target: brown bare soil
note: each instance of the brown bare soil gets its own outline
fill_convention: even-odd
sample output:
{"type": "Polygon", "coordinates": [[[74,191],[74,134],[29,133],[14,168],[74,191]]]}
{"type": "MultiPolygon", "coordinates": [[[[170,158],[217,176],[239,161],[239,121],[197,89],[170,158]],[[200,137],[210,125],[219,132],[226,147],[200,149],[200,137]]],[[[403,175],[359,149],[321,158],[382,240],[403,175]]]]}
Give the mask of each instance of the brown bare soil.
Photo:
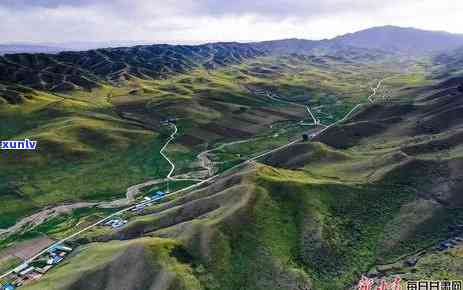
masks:
{"type": "Polygon", "coordinates": [[[40,252],[45,248],[46,248],[56,242],[48,237],[44,236],[22,242],[11,248],[0,253],[0,258],[7,256],[14,256],[19,258],[23,260],[26,260],[34,256],[40,252]]]}

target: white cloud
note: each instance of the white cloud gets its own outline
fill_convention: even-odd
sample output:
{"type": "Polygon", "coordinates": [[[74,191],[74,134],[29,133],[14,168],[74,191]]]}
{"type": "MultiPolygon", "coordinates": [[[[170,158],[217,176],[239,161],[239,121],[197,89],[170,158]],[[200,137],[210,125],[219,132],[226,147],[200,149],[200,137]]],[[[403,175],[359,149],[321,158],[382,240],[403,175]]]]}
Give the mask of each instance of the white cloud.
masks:
{"type": "Polygon", "coordinates": [[[394,0],[384,1],[362,0],[256,0],[252,1],[242,0],[137,0],[37,0],[33,1],[19,0],[4,0],[0,4],[0,39],[4,42],[24,41],[29,42],[105,41],[116,40],[142,40],[156,42],[179,42],[250,40],[263,40],[293,37],[315,39],[326,38],[370,27],[389,24],[463,33],[463,0],[394,0]]]}

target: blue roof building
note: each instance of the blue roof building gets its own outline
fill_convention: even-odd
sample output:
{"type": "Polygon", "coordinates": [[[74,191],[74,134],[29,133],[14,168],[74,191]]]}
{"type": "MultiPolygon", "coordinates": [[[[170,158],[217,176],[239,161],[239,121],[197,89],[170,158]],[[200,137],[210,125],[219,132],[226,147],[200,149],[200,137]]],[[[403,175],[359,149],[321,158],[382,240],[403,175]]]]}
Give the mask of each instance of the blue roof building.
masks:
{"type": "Polygon", "coordinates": [[[161,197],[163,197],[167,194],[161,191],[158,191],[152,195],[151,198],[154,199],[161,197]]]}
{"type": "Polygon", "coordinates": [[[5,290],[15,290],[16,288],[11,284],[7,284],[1,287],[3,288],[0,289],[5,290]]]}
{"type": "Polygon", "coordinates": [[[54,258],[53,256],[53,264],[57,264],[61,262],[63,259],[63,258],[59,256],[55,256],[54,258]]]}

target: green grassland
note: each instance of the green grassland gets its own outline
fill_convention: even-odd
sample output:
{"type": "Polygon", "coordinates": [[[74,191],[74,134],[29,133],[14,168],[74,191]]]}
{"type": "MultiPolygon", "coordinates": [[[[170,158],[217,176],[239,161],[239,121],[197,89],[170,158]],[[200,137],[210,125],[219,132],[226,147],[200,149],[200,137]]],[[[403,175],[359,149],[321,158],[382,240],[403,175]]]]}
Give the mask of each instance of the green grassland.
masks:
{"type": "Polygon", "coordinates": [[[459,248],[448,252],[444,254],[432,254],[422,259],[417,266],[417,270],[416,273],[412,274],[410,278],[418,280],[422,279],[423,280],[427,279],[432,280],[461,280],[461,276],[463,275],[462,262],[462,250],[463,249],[459,248]]]}
{"type": "MultiPolygon", "coordinates": [[[[400,184],[397,176],[391,184],[389,178],[374,184],[349,184],[316,178],[305,172],[272,168],[268,166],[259,166],[251,181],[256,185],[250,207],[235,216],[237,220],[233,222],[228,218],[213,215],[208,219],[200,219],[190,225],[212,226],[219,231],[212,231],[213,237],[208,250],[208,259],[195,251],[195,243],[184,245],[166,240],[157,240],[156,245],[174,243],[185,249],[175,253],[167,249],[168,256],[149,256],[150,263],[162,263],[175,257],[168,271],[180,277],[188,277],[189,284],[182,284],[183,289],[276,289],[287,289],[296,285],[303,287],[309,285],[317,289],[344,289],[379,261],[386,262],[393,261],[404,253],[411,251],[410,246],[422,247],[419,235],[407,242],[407,249],[400,247],[386,254],[381,246],[387,235],[386,225],[400,214],[401,206],[415,200],[415,192],[400,184]]],[[[95,243],[83,247],[68,261],[54,270],[41,281],[28,287],[50,286],[59,289],[69,289],[69,283],[85,278],[91,283],[101,283],[93,277],[112,260],[116,264],[122,262],[114,257],[114,252],[106,252],[111,248],[120,253],[122,245],[139,243],[139,238],[128,242],[95,243]]],[[[438,259],[423,259],[418,268],[431,270],[439,260],[442,265],[456,262],[446,261],[443,257],[438,259]]],[[[162,218],[162,214],[137,218],[137,222],[156,223],[162,218]]],[[[150,272],[152,268],[144,266],[144,270],[136,275],[136,281],[146,279],[143,272],[150,272]]],[[[434,271],[432,278],[441,279],[454,276],[434,271]]],[[[210,231],[204,230],[204,235],[211,235],[210,231]]],[[[137,253],[131,250],[130,255],[137,253]]]]}
{"type": "MultiPolygon", "coordinates": [[[[448,226],[463,223],[463,215],[458,199],[458,186],[454,187],[449,184],[458,181],[461,156],[455,154],[461,146],[458,142],[451,142],[452,132],[425,135],[415,127],[425,108],[408,104],[381,104],[361,110],[350,122],[332,130],[335,138],[330,138],[330,131],[318,142],[299,143],[262,160],[266,165],[251,166],[219,179],[203,190],[183,194],[152,208],[143,215],[132,219],[127,226],[116,233],[91,232],[82,243],[102,239],[138,239],[145,236],[170,238],[180,245],[182,250],[170,272],[177,273],[177,267],[188,270],[188,284],[181,284],[186,289],[313,289],[329,290],[346,289],[374,267],[400,261],[415,253],[424,251],[428,254],[412,269],[404,269],[407,277],[442,279],[452,279],[460,274],[458,251],[443,254],[433,251],[432,247],[448,237],[448,226]],[[388,130],[364,130],[366,124],[374,128],[376,118],[392,118],[398,115],[407,117],[386,124],[388,130]],[[431,152],[424,144],[429,141],[446,140],[446,144],[431,152]],[[447,198],[435,194],[443,192],[439,184],[448,184],[447,198]],[[442,158],[442,150],[451,154],[442,158]],[[340,132],[348,134],[340,139],[340,132]]],[[[217,152],[218,160],[232,160],[234,156],[280,144],[283,140],[264,139],[257,142],[236,144],[217,152]]],[[[87,282],[98,283],[103,264],[88,268],[87,282]]],[[[71,267],[66,264],[50,273],[58,286],[71,267]]],[[[77,254],[68,265],[78,265],[87,256],[77,254]]],[[[165,257],[154,256],[151,263],[163,262],[165,257]]],[[[178,144],[173,147],[173,152],[187,152],[178,144]]],[[[99,248],[100,244],[89,244],[90,248],[99,248]]],[[[137,280],[147,279],[139,273],[137,280]]]]}
{"type": "MultiPolygon", "coordinates": [[[[22,261],[21,259],[14,257],[9,257],[0,260],[0,272],[2,273],[6,272],[20,264],[22,261]]],[[[0,279],[0,283],[2,282],[0,279]]]]}
{"type": "MultiPolygon", "coordinates": [[[[51,93],[33,90],[20,104],[0,103],[0,139],[37,139],[40,147],[34,152],[1,151],[0,180],[0,228],[11,226],[19,219],[47,206],[82,201],[103,201],[124,197],[127,187],[147,180],[165,177],[170,167],[158,152],[171,133],[171,128],[159,124],[160,120],[172,116],[178,117],[179,136],[168,148],[168,155],[177,165],[176,175],[199,169],[196,155],[203,150],[228,142],[248,138],[257,141],[229,146],[213,154],[221,172],[254,154],[285,144],[308,128],[297,125],[297,121],[309,119],[305,112],[289,120],[281,117],[272,130],[263,121],[255,121],[255,129],[247,136],[233,135],[210,129],[210,125],[233,129],[243,129],[235,124],[236,117],[253,116],[263,108],[275,110],[297,110],[294,106],[256,95],[253,90],[270,90],[286,100],[310,105],[322,123],[329,124],[339,119],[357,103],[364,102],[379,79],[393,75],[385,84],[391,92],[406,87],[427,84],[426,73],[420,66],[405,72],[391,61],[383,62],[356,63],[332,58],[292,57],[262,57],[214,70],[200,68],[163,79],[142,79],[134,77],[117,85],[105,83],[91,90],[76,90],[64,93],[51,93]],[[199,138],[200,142],[188,142],[191,136],[199,138]]],[[[416,241],[399,247],[386,255],[377,248],[385,231],[383,225],[397,217],[400,205],[413,201],[413,192],[387,184],[361,185],[371,171],[354,169],[378,157],[368,152],[364,157],[352,150],[337,151],[321,144],[311,144],[314,153],[306,167],[293,171],[279,170],[275,177],[271,171],[263,170],[257,180],[256,203],[249,221],[236,234],[224,225],[216,248],[210,250],[218,257],[216,263],[193,266],[193,271],[176,262],[168,266],[186,275],[181,285],[187,289],[199,289],[198,282],[211,289],[249,289],[255,285],[257,290],[271,287],[269,272],[248,276],[262,268],[277,271],[281,280],[285,277],[298,283],[309,280],[321,289],[340,289],[381,258],[391,259],[424,246],[416,241]],[[323,230],[322,241],[308,241],[317,245],[319,253],[300,243],[307,222],[313,231],[323,230]],[[378,209],[378,199],[385,206],[378,209]],[[386,190],[390,195],[382,195],[386,190]]],[[[43,234],[56,238],[64,237],[77,227],[105,215],[105,211],[86,209],[53,219],[24,235],[10,237],[5,244],[43,234]]],[[[89,248],[91,254],[79,253],[69,262],[31,289],[45,285],[51,289],[67,289],[68,285],[50,282],[64,279],[72,267],[82,264],[84,271],[75,274],[71,280],[77,281],[88,268],[84,265],[93,256],[101,267],[109,262],[108,257],[123,250],[122,246],[106,252],[103,244],[89,248]]],[[[96,229],[83,242],[110,234],[107,230],[96,229]]],[[[170,183],[171,191],[190,183],[170,183]]],[[[143,189],[145,193],[167,185],[143,189]]],[[[454,215],[449,214],[444,223],[450,223],[454,215]]],[[[405,98],[410,96],[397,93],[394,97],[405,98]]],[[[435,236],[433,241],[441,237],[441,233],[435,236]]],[[[274,117],[270,112],[264,118],[274,117]]]]}
{"type": "MultiPolygon", "coordinates": [[[[30,138],[39,140],[39,150],[35,152],[2,152],[1,164],[3,169],[0,175],[3,199],[0,209],[0,227],[12,225],[16,219],[47,205],[84,200],[104,200],[122,196],[128,186],[147,179],[161,177],[165,174],[167,164],[157,153],[168,132],[163,129],[148,130],[133,122],[121,119],[118,110],[118,105],[133,105],[148,110],[140,118],[143,122],[152,111],[162,116],[174,115],[182,119],[179,129],[186,134],[194,135],[200,125],[228,118],[224,112],[207,105],[211,101],[229,104],[236,107],[257,108],[264,106],[285,106],[251,94],[246,88],[265,88],[276,92],[289,99],[309,98],[312,105],[321,104],[328,108],[326,113],[333,115],[331,119],[336,119],[360,96],[367,96],[372,79],[371,71],[377,71],[377,67],[330,62],[321,64],[309,58],[284,58],[278,59],[265,57],[240,64],[213,70],[197,69],[188,73],[175,75],[163,80],[145,80],[134,78],[117,86],[105,84],[98,88],[86,91],[78,90],[67,93],[49,93],[38,91],[28,91],[29,96],[20,104],[3,104],[0,108],[1,119],[0,130],[2,139],[13,139],[30,138]],[[326,94],[331,94],[346,104],[337,109],[325,98],[326,94]]],[[[194,158],[187,147],[182,153],[173,153],[182,172],[194,158]]],[[[228,141],[221,136],[220,141],[228,141]]],[[[192,153],[200,150],[192,148],[192,153]]]]}
{"type": "MultiPolygon", "coordinates": [[[[75,209],[69,213],[65,214],[49,219],[42,224],[32,229],[30,229],[24,232],[12,235],[7,238],[0,241],[0,250],[2,250],[14,246],[20,242],[43,236],[45,235],[53,239],[59,240],[68,236],[76,232],[77,230],[82,229],[114,212],[115,209],[83,208],[82,208],[80,209],[75,209]]],[[[18,265],[18,261],[15,261],[11,264],[18,265]]]]}
{"type": "MultiPolygon", "coordinates": [[[[305,171],[286,170],[269,167],[260,167],[254,182],[257,186],[251,208],[238,216],[234,226],[227,220],[221,228],[212,250],[215,255],[207,268],[220,283],[215,289],[266,289],[270,287],[285,289],[303,281],[310,281],[315,289],[344,289],[377,264],[391,263],[411,253],[430,248],[448,236],[447,226],[463,222],[461,208],[442,208],[424,220],[420,216],[418,205],[421,199],[416,194],[430,187],[429,174],[421,169],[411,172],[392,171],[379,180],[368,182],[363,178],[345,181],[347,167],[338,168],[338,176],[324,177],[305,171]],[[407,228],[409,224],[415,225],[404,236],[400,236],[397,227],[407,228]],[[398,241],[391,246],[391,240],[398,241]]],[[[450,260],[436,253],[434,263],[431,257],[422,260],[417,269],[423,278],[446,279],[454,277],[459,270],[455,267],[456,259],[450,260]],[[437,262],[446,266],[451,275],[444,270],[435,272],[437,262]],[[434,273],[426,276],[423,268],[434,273]]],[[[322,154],[327,156],[334,152],[322,154]]],[[[317,167],[314,163],[309,162],[312,166],[317,167]]]]}
{"type": "MultiPolygon", "coordinates": [[[[246,142],[228,145],[221,148],[210,153],[211,159],[215,162],[217,162],[220,169],[219,172],[224,170],[231,164],[237,164],[255,156],[261,153],[286,144],[295,140],[301,139],[301,135],[307,131],[307,129],[313,128],[313,126],[302,126],[296,123],[297,124],[291,123],[287,124],[281,124],[281,126],[277,126],[265,134],[256,136],[255,138],[250,139],[246,142]]],[[[220,143],[213,145],[216,149],[220,144],[220,143]]]]}
{"type": "Polygon", "coordinates": [[[19,140],[26,138],[38,141],[38,150],[33,152],[2,151],[1,165],[2,195],[3,201],[0,207],[1,227],[13,224],[16,219],[42,207],[59,203],[83,200],[99,200],[116,198],[124,195],[124,189],[133,184],[163,174],[167,171],[165,160],[158,153],[167,132],[156,133],[133,125],[119,118],[108,109],[86,102],[59,98],[36,93],[40,96],[25,104],[18,106],[8,105],[1,108],[2,122],[2,139],[19,140]]]}
{"type": "MultiPolygon", "coordinates": [[[[293,257],[293,262],[306,271],[314,281],[318,289],[341,289],[352,282],[379,260],[392,259],[412,249],[414,244],[419,249],[421,239],[412,240],[405,251],[399,247],[390,252],[384,253],[380,246],[385,234],[384,226],[398,214],[401,205],[413,201],[416,195],[414,191],[395,184],[359,185],[347,185],[340,183],[317,183],[307,182],[310,178],[299,176],[292,177],[291,171],[282,174],[272,169],[270,177],[263,175],[262,185],[270,194],[270,198],[279,210],[275,218],[280,220],[291,219],[283,224],[276,224],[276,228],[284,229],[302,235],[295,238],[289,238],[280,243],[290,247],[293,254],[285,257],[293,257]],[[321,237],[317,240],[317,231],[320,231],[321,237]],[[301,241],[298,243],[286,244],[292,241],[301,241]]],[[[271,247],[280,248],[278,241],[269,236],[267,240],[271,247]]],[[[268,207],[263,207],[262,211],[268,214],[268,207]]],[[[427,242],[433,243],[428,237],[427,242]]],[[[440,238],[446,235],[441,233],[440,238]]]]}
{"type": "Polygon", "coordinates": [[[265,289],[270,286],[279,289],[286,289],[288,283],[304,283],[301,281],[312,281],[317,289],[341,289],[370,264],[374,262],[375,257],[374,253],[376,239],[381,239],[381,230],[378,225],[394,213],[393,207],[404,200],[395,198],[388,198],[390,205],[386,204],[386,210],[370,206],[376,203],[378,197],[386,198],[380,190],[373,192],[359,187],[347,186],[340,184],[321,184],[305,174],[264,167],[260,169],[256,182],[259,186],[256,190],[255,202],[245,223],[239,223],[239,231],[225,223],[221,229],[222,234],[214,242],[213,250],[214,256],[207,268],[217,280],[218,286],[211,289],[265,289]],[[323,236],[317,241],[317,230],[323,231],[323,236]],[[370,219],[374,215],[378,219],[370,219]]]}

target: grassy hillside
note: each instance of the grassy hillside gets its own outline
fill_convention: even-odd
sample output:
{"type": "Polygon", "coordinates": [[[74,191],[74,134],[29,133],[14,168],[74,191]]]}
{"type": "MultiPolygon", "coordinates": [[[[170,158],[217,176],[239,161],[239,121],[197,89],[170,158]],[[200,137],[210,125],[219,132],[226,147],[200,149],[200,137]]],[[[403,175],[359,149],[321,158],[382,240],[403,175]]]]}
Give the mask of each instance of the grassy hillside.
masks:
{"type": "MultiPolygon", "coordinates": [[[[264,159],[262,164],[250,165],[225,175],[203,189],[177,196],[164,203],[148,208],[141,216],[133,216],[126,227],[115,232],[92,232],[74,241],[98,247],[96,242],[115,240],[139,240],[153,237],[174,240],[183,246],[182,263],[187,265],[193,284],[184,285],[185,289],[345,289],[356,283],[361,275],[367,273],[374,278],[399,275],[405,280],[417,278],[452,279],[461,273],[459,266],[461,246],[446,252],[438,252],[432,247],[453,235],[450,228],[463,223],[462,200],[459,193],[461,186],[461,123],[459,119],[441,117],[459,109],[461,91],[444,81],[423,95],[419,89],[408,89],[410,97],[398,96],[364,108],[358,112],[346,123],[332,128],[313,142],[296,144],[264,159]],[[406,266],[406,261],[416,257],[416,266],[406,266]]],[[[92,267],[87,274],[87,283],[96,283],[100,267],[92,267]]],[[[112,275],[120,284],[127,280],[127,276],[117,277],[112,275]]],[[[239,149],[244,143],[227,149],[224,153],[239,149]]],[[[56,274],[65,273],[64,267],[56,269],[56,274]]],[[[139,272],[136,279],[143,281],[145,276],[139,272]]],[[[161,283],[163,277],[155,276],[155,283],[161,283]]],[[[159,289],[170,289],[168,284],[159,289]]],[[[158,257],[151,261],[164,261],[158,257]]],[[[82,289],[69,287],[63,289],[82,289]]]]}
{"type": "MultiPolygon", "coordinates": [[[[287,100],[309,104],[317,109],[313,111],[326,124],[339,118],[357,102],[366,99],[375,80],[388,73],[400,74],[389,62],[355,63],[346,58],[297,56],[276,58],[270,56],[253,59],[239,58],[236,64],[214,69],[196,68],[161,79],[146,78],[135,74],[128,80],[115,85],[101,79],[93,89],[76,88],[65,92],[47,92],[19,85],[2,85],[0,91],[1,139],[37,139],[39,143],[38,152],[15,152],[1,151],[4,158],[0,161],[5,169],[1,174],[4,202],[0,208],[1,216],[0,227],[10,226],[19,218],[48,205],[83,200],[106,200],[123,196],[127,187],[139,182],[164,176],[169,168],[158,152],[171,130],[160,125],[161,120],[171,117],[178,118],[179,134],[175,142],[184,147],[181,153],[172,152],[179,165],[178,173],[188,171],[196,153],[207,146],[217,143],[254,137],[264,134],[274,134],[268,127],[279,122],[311,121],[305,109],[286,103],[276,101],[255,93],[256,90],[268,90],[287,100]]],[[[18,61],[31,61],[31,65],[41,63],[29,56],[15,56],[18,61]]],[[[392,86],[397,87],[407,84],[408,80],[398,80],[392,86]]]]}
{"type": "MultiPolygon", "coordinates": [[[[32,83],[3,83],[0,87],[0,139],[38,139],[38,150],[33,152],[2,151],[0,181],[0,228],[11,226],[20,219],[46,207],[81,201],[106,201],[124,197],[127,187],[145,181],[164,177],[171,168],[158,152],[172,132],[172,126],[162,126],[162,120],[175,117],[179,133],[168,149],[168,154],[177,165],[177,174],[200,170],[196,156],[199,152],[238,140],[253,140],[222,147],[209,155],[220,172],[258,153],[283,144],[316,127],[300,125],[312,121],[303,105],[309,105],[317,118],[326,124],[339,120],[358,103],[365,102],[380,79],[384,84],[375,97],[375,104],[362,107],[345,122],[331,128],[311,142],[296,144],[252,164],[235,169],[199,190],[172,197],[164,203],[151,206],[140,215],[132,213],[123,216],[131,221],[119,231],[98,227],[71,241],[79,249],[66,262],[26,289],[222,289],[347,289],[364,273],[391,263],[400,263],[411,255],[424,250],[428,255],[405,273],[430,271],[430,257],[437,255],[446,265],[459,260],[431,250],[432,246],[449,237],[448,226],[463,223],[460,198],[462,154],[460,79],[456,78],[441,82],[428,78],[430,59],[414,60],[373,52],[341,53],[337,55],[283,56],[262,55],[248,47],[223,44],[192,49],[185,47],[164,47],[159,51],[141,47],[132,49],[144,57],[151,70],[147,71],[130,49],[94,51],[84,54],[61,54],[56,57],[21,55],[3,57],[3,68],[20,63],[31,76],[39,73],[43,79],[32,83]],[[177,66],[170,67],[170,60],[155,69],[151,66],[160,57],[175,57],[177,66]],[[73,85],[60,90],[62,80],[67,84],[75,74],[87,79],[73,80],[73,85]],[[123,70],[119,63],[128,64],[123,70]]],[[[2,241],[2,246],[42,234],[58,239],[110,212],[94,208],[77,210],[49,220],[34,230],[2,241]]],[[[432,271],[436,278],[458,274],[458,268],[445,272],[432,271]]]]}
{"type": "MultiPolygon", "coordinates": [[[[201,286],[191,286],[185,289],[292,289],[343,289],[378,263],[384,264],[395,260],[403,255],[430,245],[422,243],[434,243],[446,237],[446,233],[435,230],[461,221],[455,211],[442,209],[434,222],[423,227],[418,223],[405,237],[397,237],[397,230],[391,231],[391,223],[401,219],[403,214],[402,208],[419,200],[416,192],[397,182],[397,176],[393,179],[396,183],[390,183],[392,176],[371,184],[348,184],[320,179],[299,171],[277,169],[266,166],[259,166],[255,171],[246,171],[240,176],[233,175],[202,191],[183,196],[158,208],[151,214],[133,220],[128,227],[103,239],[131,239],[136,242],[139,236],[155,236],[175,238],[182,243],[186,251],[184,255],[192,274],[201,286]],[[387,245],[393,237],[400,243],[395,246],[387,245]]],[[[92,278],[101,271],[93,265],[87,274],[88,283],[98,283],[92,278]]],[[[53,274],[54,286],[65,280],[53,274]]],[[[136,281],[144,280],[142,271],[136,275],[136,281]]],[[[120,280],[113,276],[118,282],[129,281],[126,275],[120,280]]],[[[55,271],[63,276],[65,266],[55,271]]],[[[434,272],[436,279],[446,278],[434,272]]],[[[78,262],[70,260],[71,265],[76,266],[78,262]]],[[[104,247],[94,243],[94,247],[104,247]]]]}
{"type": "Polygon", "coordinates": [[[46,278],[37,283],[24,287],[24,289],[48,289],[52,290],[67,289],[82,289],[86,288],[95,289],[147,289],[155,287],[162,287],[166,289],[204,289],[193,274],[190,265],[185,263],[184,250],[178,242],[153,238],[135,240],[127,242],[114,242],[102,244],[94,244],[87,247],[80,252],[76,253],[58,268],[49,273],[46,278]],[[122,275],[127,278],[123,283],[117,278],[122,275]]]}
{"type": "Polygon", "coordinates": [[[80,89],[88,90],[99,86],[101,82],[116,84],[133,78],[154,79],[161,79],[177,73],[183,73],[199,67],[212,68],[240,62],[247,58],[258,56],[264,54],[250,45],[234,43],[218,43],[194,46],[158,45],[100,49],[81,52],[63,52],[56,54],[8,54],[0,57],[0,83],[8,83],[18,84],[34,88],[58,92],[80,89]]]}
{"type": "Polygon", "coordinates": [[[0,110],[2,117],[2,140],[20,140],[26,138],[38,141],[38,150],[33,152],[17,151],[2,151],[1,165],[3,169],[1,174],[3,203],[0,207],[1,216],[0,227],[11,225],[17,218],[48,205],[85,199],[109,199],[126,194],[124,189],[133,184],[154,176],[159,176],[168,170],[165,162],[158,153],[164,139],[163,132],[155,133],[120,118],[108,109],[83,101],[65,98],[40,92],[34,90],[34,97],[21,105],[3,105],[0,110]]]}

